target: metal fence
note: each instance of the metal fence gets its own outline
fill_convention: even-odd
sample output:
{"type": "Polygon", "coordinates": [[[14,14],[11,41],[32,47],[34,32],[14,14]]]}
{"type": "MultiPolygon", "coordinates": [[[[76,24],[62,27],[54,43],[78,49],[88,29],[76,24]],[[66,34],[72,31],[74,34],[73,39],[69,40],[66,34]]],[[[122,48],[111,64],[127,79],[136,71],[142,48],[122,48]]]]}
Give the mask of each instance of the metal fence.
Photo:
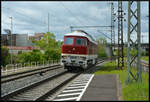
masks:
{"type": "Polygon", "coordinates": [[[1,72],[7,74],[9,72],[17,72],[19,70],[33,69],[37,68],[46,67],[52,66],[58,64],[60,64],[60,61],[58,60],[51,60],[47,61],[43,61],[33,62],[23,63],[11,64],[4,66],[6,67],[2,66],[1,67],[1,72]]]}

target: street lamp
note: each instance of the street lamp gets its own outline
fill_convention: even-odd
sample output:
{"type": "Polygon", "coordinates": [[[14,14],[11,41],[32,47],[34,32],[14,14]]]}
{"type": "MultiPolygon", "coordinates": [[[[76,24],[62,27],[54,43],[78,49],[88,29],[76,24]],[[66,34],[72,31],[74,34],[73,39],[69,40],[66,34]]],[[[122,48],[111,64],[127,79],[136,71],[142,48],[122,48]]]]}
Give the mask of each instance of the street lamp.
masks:
{"type": "MultiPolygon", "coordinates": [[[[9,17],[11,21],[11,37],[10,35],[11,39],[11,48],[12,46],[12,30],[13,32],[12,25],[12,17],[9,17]]],[[[12,63],[12,48],[11,51],[10,55],[11,53],[11,65],[12,63]]]]}

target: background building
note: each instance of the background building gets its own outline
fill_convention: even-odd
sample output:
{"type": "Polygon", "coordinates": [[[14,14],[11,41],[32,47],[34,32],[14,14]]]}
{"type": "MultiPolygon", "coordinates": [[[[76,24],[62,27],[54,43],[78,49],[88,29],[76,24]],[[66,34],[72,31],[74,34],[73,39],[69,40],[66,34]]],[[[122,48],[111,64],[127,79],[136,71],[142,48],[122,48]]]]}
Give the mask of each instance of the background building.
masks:
{"type": "MultiPolygon", "coordinates": [[[[1,36],[1,40],[3,45],[7,46],[11,45],[11,34],[2,34],[1,36]]],[[[16,46],[16,35],[18,34],[13,34],[12,37],[12,46],[16,46]]]]}
{"type": "Polygon", "coordinates": [[[18,34],[16,37],[16,46],[29,46],[28,43],[28,34],[18,34]]]}
{"type": "Polygon", "coordinates": [[[29,34],[11,34],[13,35],[9,34],[2,34],[1,36],[1,40],[2,42],[1,43],[5,46],[11,46],[11,35],[12,37],[12,46],[25,46],[23,47],[28,46],[33,46],[34,45],[30,40],[29,42],[28,35],[29,34]]]}
{"type": "Polygon", "coordinates": [[[9,49],[9,53],[18,54],[19,51],[26,52],[34,50],[32,49],[37,49],[43,52],[39,47],[34,47],[35,44],[31,42],[33,41],[28,39],[30,39],[39,40],[43,38],[44,34],[45,33],[35,33],[35,35],[33,36],[28,36],[28,34],[11,34],[13,35],[9,34],[1,34],[1,44],[5,46],[4,47],[9,49]],[[11,37],[12,35],[12,39],[11,41],[11,37]],[[12,40],[12,44],[11,46],[11,42],[12,40]]]}
{"type": "Polygon", "coordinates": [[[42,39],[45,33],[35,33],[34,36],[29,36],[29,40],[31,41],[35,41],[40,40],[42,39]]]}

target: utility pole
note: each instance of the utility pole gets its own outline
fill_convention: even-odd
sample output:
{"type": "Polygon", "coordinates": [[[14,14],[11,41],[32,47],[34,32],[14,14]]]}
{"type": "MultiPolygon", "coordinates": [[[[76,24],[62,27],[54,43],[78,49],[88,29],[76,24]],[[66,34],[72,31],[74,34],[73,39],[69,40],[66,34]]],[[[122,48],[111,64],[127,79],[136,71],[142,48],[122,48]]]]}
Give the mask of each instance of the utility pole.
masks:
{"type": "Polygon", "coordinates": [[[12,63],[12,33],[13,35],[12,31],[13,33],[12,21],[12,17],[9,17],[11,21],[11,37],[10,35],[11,39],[11,44],[10,42],[11,46],[11,65],[12,63]]]}
{"type": "MultiPolygon", "coordinates": [[[[46,32],[49,32],[49,12],[48,15],[48,31],[46,32]]],[[[48,43],[48,34],[47,36],[47,45],[48,43]]]]}
{"type": "Polygon", "coordinates": [[[114,25],[114,20],[115,22],[114,18],[115,20],[114,15],[114,5],[112,1],[111,4],[111,51],[112,49],[111,57],[111,61],[112,59],[113,52],[115,48],[115,38],[114,25]],[[114,44],[114,49],[113,47],[114,44]]]}
{"type": "Polygon", "coordinates": [[[144,43],[144,39],[145,35],[141,35],[142,41],[141,43],[144,43]]]}
{"type": "Polygon", "coordinates": [[[141,77],[142,72],[141,63],[141,25],[140,10],[140,1],[128,1],[128,41],[126,42],[128,42],[127,46],[128,44],[127,51],[127,77],[125,82],[126,84],[132,82],[134,80],[138,82],[141,82],[142,80],[142,75],[141,77]],[[132,73],[131,68],[132,63],[137,60],[137,72],[136,74],[132,73]],[[131,49],[135,52],[137,51],[137,53],[134,53],[136,54],[132,56],[130,53],[131,49]],[[130,35],[137,35],[137,39],[131,37],[133,36],[130,35]],[[134,23],[133,24],[132,19],[134,19],[134,23]],[[132,7],[134,4],[134,8],[132,7]],[[135,42],[133,41],[134,39],[135,41],[135,42]]]}
{"type": "Polygon", "coordinates": [[[72,26],[70,26],[71,33],[73,31],[72,28],[72,26]]]}
{"type": "Polygon", "coordinates": [[[123,41],[123,14],[122,5],[122,1],[118,1],[118,69],[122,69],[124,65],[124,59],[123,46],[124,46],[123,41]]]}
{"type": "Polygon", "coordinates": [[[49,31],[49,12],[48,14],[48,33],[49,31]]]}
{"type": "Polygon", "coordinates": [[[142,43],[143,43],[143,39],[144,35],[141,35],[142,39],[142,43]]]}

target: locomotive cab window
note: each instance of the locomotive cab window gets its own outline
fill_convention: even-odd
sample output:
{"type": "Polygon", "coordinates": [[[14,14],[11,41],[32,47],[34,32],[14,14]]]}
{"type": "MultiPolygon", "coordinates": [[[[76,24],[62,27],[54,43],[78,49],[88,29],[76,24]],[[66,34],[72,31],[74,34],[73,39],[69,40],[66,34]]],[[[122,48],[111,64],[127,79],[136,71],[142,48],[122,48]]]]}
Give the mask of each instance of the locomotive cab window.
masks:
{"type": "Polygon", "coordinates": [[[82,38],[77,38],[76,40],[76,44],[82,46],[86,45],[85,44],[85,40],[82,38]]]}
{"type": "Polygon", "coordinates": [[[68,45],[72,45],[73,43],[73,38],[69,37],[65,39],[65,44],[68,45]]]}

